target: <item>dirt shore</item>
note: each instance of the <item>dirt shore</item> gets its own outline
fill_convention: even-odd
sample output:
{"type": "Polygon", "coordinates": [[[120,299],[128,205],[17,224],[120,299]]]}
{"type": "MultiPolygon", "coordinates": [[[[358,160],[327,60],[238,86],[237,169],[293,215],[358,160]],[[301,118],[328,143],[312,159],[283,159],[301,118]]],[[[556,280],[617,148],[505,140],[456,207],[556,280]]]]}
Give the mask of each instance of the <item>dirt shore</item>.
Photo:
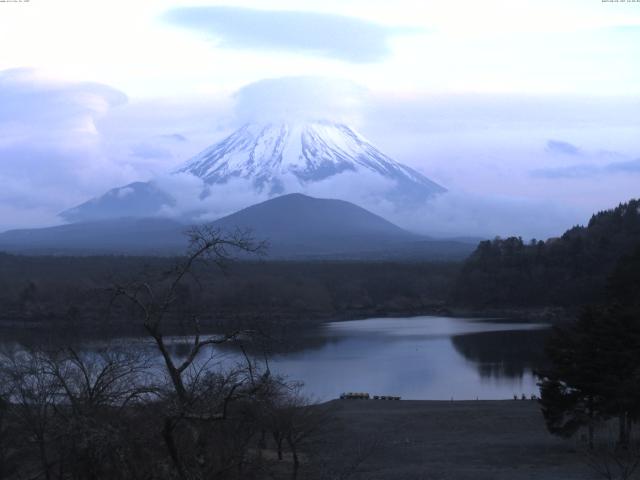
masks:
{"type": "Polygon", "coordinates": [[[537,401],[404,401],[336,400],[323,405],[329,410],[331,421],[327,422],[329,433],[327,448],[334,448],[336,462],[348,463],[362,452],[364,459],[357,467],[358,473],[351,478],[365,479],[418,480],[518,480],[522,479],[573,480],[598,478],[584,461],[584,454],[576,441],[559,439],[547,433],[537,401]]]}

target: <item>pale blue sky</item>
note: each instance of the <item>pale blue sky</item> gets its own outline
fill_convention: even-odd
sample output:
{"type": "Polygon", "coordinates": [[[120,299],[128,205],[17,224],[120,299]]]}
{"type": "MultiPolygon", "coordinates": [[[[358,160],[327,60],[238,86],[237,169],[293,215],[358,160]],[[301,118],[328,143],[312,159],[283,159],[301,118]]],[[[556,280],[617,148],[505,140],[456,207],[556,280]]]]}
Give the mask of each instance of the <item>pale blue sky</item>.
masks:
{"type": "Polygon", "coordinates": [[[453,233],[518,233],[545,237],[587,218],[588,213],[638,195],[640,176],[640,3],[610,3],[597,0],[463,0],[454,2],[405,0],[297,0],[220,2],[33,0],[27,3],[0,3],[0,210],[0,229],[55,223],[55,213],[117,185],[164,173],[252,116],[274,115],[284,102],[296,101],[296,107],[348,120],[388,154],[447,186],[452,194],[424,214],[424,228],[453,233]],[[309,81],[295,82],[301,76],[312,78],[317,91],[307,96],[309,81]],[[529,219],[527,224],[516,224],[519,212],[529,219]],[[289,77],[271,84],[260,81],[289,77]]]}

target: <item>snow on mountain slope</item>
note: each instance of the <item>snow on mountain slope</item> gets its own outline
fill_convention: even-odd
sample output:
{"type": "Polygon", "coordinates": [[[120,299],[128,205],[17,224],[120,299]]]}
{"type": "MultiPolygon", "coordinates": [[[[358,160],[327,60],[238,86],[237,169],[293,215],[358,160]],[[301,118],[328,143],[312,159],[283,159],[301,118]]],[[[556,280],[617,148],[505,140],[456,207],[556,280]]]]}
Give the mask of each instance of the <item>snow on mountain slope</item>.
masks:
{"type": "Polygon", "coordinates": [[[375,204],[385,203],[405,212],[446,190],[420,173],[388,157],[352,129],[343,124],[324,121],[315,122],[246,124],[225,139],[206,149],[169,174],[145,183],[140,182],[112,190],[83,204],[61,213],[61,217],[70,222],[123,217],[148,217],[171,214],[195,219],[206,218],[211,221],[212,208],[222,211],[221,205],[232,197],[242,197],[232,205],[227,205],[227,213],[277,195],[292,193],[301,193],[352,201],[375,211],[375,204]],[[182,205],[180,198],[190,198],[182,205]]]}
{"type": "Polygon", "coordinates": [[[321,181],[344,172],[370,172],[397,183],[399,188],[410,186],[411,193],[419,193],[425,198],[446,190],[416,171],[395,161],[382,153],[355,131],[343,124],[317,121],[301,124],[247,124],[222,141],[208,148],[177,169],[175,173],[190,173],[210,184],[224,183],[234,178],[250,179],[257,190],[262,191],[266,188],[269,194],[280,194],[286,191],[286,177],[294,177],[302,191],[307,184],[321,181]]]}

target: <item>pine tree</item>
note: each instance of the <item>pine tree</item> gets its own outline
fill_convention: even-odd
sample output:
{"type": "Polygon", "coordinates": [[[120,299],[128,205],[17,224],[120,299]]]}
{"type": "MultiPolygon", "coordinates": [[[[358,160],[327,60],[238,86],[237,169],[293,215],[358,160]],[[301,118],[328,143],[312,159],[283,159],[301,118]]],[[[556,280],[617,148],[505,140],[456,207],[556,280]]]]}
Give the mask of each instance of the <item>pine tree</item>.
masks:
{"type": "Polygon", "coordinates": [[[596,424],[608,416],[599,391],[600,383],[600,367],[599,358],[600,344],[597,333],[600,315],[597,309],[589,308],[584,311],[575,324],[564,328],[556,328],[548,340],[546,351],[551,364],[550,368],[538,373],[541,395],[540,402],[547,427],[551,433],[565,437],[570,437],[583,427],[588,427],[590,445],[593,445],[593,435],[596,424]]]}
{"type": "MultiPolygon", "coordinates": [[[[590,445],[593,445],[593,431],[596,423],[612,418],[618,418],[619,432],[618,444],[624,446],[628,445],[631,425],[640,418],[640,244],[630,255],[620,258],[607,283],[607,306],[585,308],[574,324],[564,328],[557,328],[550,337],[546,349],[551,367],[539,373],[542,410],[549,432],[563,436],[571,436],[585,425],[589,430],[590,445]]],[[[639,206],[635,204],[628,206],[617,216],[612,216],[614,222],[620,216],[636,218],[639,206]]]]}

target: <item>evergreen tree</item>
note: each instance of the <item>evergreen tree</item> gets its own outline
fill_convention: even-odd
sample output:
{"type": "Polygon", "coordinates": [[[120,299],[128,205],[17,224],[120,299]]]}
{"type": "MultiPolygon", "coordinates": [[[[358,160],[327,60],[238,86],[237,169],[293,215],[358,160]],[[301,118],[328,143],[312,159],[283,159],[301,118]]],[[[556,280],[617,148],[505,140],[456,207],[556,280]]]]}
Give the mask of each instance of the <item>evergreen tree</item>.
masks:
{"type": "Polygon", "coordinates": [[[619,445],[628,445],[630,428],[640,415],[640,319],[635,311],[618,305],[606,307],[591,307],[584,310],[574,325],[554,331],[546,348],[552,366],[545,371],[539,372],[542,410],[549,432],[563,436],[571,436],[582,427],[588,427],[590,444],[593,444],[593,433],[596,423],[612,418],[617,418],[619,427],[619,445]]]}
{"type": "MultiPolygon", "coordinates": [[[[465,262],[452,289],[452,300],[456,303],[479,307],[526,306],[547,306],[574,307],[590,302],[605,303],[609,301],[606,290],[607,279],[622,256],[631,254],[640,243],[640,200],[631,200],[613,209],[594,214],[586,227],[576,226],[568,230],[559,238],[553,238],[543,242],[523,242],[521,238],[513,237],[481,242],[473,254],[465,262]]],[[[636,256],[636,271],[640,262],[640,256],[636,256]]],[[[633,268],[626,268],[627,273],[633,275],[633,268]]]]}
{"type": "Polygon", "coordinates": [[[593,445],[593,434],[595,425],[607,416],[599,390],[600,376],[599,354],[600,344],[597,332],[600,314],[597,309],[589,308],[584,311],[575,324],[564,328],[556,328],[548,340],[546,351],[551,364],[549,369],[538,373],[541,397],[540,401],[547,428],[551,433],[565,437],[570,437],[583,427],[588,427],[590,445],[593,445]]]}
{"type": "Polygon", "coordinates": [[[626,309],[636,312],[640,311],[640,242],[631,254],[622,257],[617,264],[609,280],[607,287],[607,292],[612,301],[626,309]]]}

